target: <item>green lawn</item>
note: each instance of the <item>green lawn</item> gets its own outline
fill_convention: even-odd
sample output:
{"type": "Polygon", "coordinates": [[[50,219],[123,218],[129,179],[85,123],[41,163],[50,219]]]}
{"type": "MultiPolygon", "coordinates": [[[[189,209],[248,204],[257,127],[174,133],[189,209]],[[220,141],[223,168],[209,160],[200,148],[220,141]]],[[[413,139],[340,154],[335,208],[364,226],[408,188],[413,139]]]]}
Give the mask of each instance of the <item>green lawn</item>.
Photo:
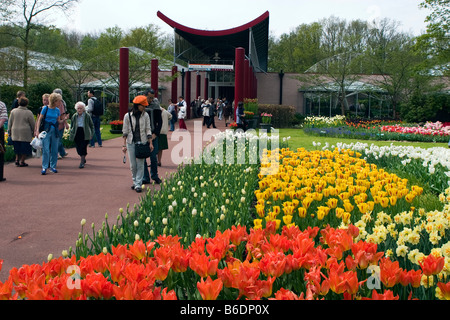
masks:
{"type": "MultiPolygon", "coordinates": [[[[335,145],[340,142],[349,144],[358,142],[358,140],[352,139],[348,139],[332,137],[312,136],[306,135],[302,129],[279,129],[280,139],[290,136],[289,145],[290,149],[294,149],[303,147],[308,150],[314,149],[313,141],[320,142],[322,146],[327,142],[328,142],[330,146],[335,145]]],[[[365,140],[359,140],[359,142],[366,143],[370,146],[372,144],[379,146],[388,146],[392,144],[395,145],[399,145],[419,147],[423,148],[440,147],[448,148],[448,143],[438,143],[416,142],[409,142],[387,141],[365,140]]]]}

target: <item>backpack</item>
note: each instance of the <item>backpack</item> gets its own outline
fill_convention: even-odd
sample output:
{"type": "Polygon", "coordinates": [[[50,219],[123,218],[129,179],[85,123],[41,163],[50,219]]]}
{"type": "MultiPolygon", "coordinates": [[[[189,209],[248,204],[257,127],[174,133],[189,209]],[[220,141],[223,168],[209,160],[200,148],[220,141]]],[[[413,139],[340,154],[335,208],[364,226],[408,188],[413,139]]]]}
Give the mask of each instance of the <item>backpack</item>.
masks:
{"type": "Polygon", "coordinates": [[[100,101],[96,98],[91,100],[95,101],[94,102],[94,106],[93,109],[92,114],[96,116],[100,116],[103,115],[103,107],[100,101]]]}

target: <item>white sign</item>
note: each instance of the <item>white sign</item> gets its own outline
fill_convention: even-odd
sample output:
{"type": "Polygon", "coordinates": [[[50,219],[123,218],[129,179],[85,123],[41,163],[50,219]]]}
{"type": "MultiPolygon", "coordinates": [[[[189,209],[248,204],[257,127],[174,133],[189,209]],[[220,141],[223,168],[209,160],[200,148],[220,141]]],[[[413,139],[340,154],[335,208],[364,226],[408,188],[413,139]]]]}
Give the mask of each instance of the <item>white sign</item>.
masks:
{"type": "Polygon", "coordinates": [[[189,64],[189,71],[233,71],[235,66],[231,65],[211,64],[210,64],[189,64]]]}

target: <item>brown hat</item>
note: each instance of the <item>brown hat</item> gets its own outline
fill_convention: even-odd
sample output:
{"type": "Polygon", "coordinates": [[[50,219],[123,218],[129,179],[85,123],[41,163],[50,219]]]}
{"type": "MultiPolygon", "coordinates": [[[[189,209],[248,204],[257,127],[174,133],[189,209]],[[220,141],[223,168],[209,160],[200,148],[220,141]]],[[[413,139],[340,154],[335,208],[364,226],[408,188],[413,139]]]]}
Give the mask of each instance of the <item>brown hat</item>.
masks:
{"type": "Polygon", "coordinates": [[[139,104],[144,106],[148,106],[149,105],[147,99],[147,97],[142,95],[138,95],[140,96],[136,96],[133,101],[134,104],[139,104]]]}

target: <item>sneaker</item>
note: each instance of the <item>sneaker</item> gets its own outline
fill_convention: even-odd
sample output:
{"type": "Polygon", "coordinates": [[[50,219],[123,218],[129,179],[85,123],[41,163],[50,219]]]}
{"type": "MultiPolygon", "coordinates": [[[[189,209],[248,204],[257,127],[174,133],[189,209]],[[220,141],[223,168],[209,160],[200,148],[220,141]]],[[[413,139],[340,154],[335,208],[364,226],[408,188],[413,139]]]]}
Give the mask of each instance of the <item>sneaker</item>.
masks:
{"type": "Polygon", "coordinates": [[[46,171],[48,171],[46,169],[42,169],[41,174],[42,175],[46,175],[46,171]]]}
{"type": "Polygon", "coordinates": [[[79,166],[80,169],[84,168],[85,166],[84,162],[81,162],[79,166]]]}
{"type": "Polygon", "coordinates": [[[58,173],[57,169],[53,168],[50,168],[50,171],[54,173],[58,173]]]}
{"type": "Polygon", "coordinates": [[[135,187],[135,189],[134,189],[137,193],[141,193],[142,192],[142,188],[140,187],[135,187]]]}
{"type": "Polygon", "coordinates": [[[159,178],[154,179],[152,180],[157,184],[161,184],[162,182],[163,181],[159,178]]]}

